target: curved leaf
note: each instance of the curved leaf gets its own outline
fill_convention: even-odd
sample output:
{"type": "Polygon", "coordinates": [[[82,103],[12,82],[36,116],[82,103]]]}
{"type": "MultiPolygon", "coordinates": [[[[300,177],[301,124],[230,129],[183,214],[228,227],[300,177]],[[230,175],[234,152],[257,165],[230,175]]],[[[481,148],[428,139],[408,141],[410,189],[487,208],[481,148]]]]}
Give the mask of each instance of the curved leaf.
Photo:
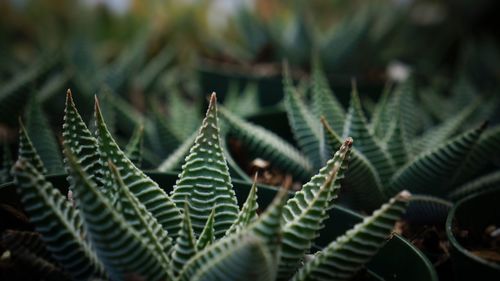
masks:
{"type": "Polygon", "coordinates": [[[81,223],[77,212],[60,192],[51,185],[39,171],[23,158],[20,158],[14,167],[14,174],[16,182],[18,186],[17,190],[20,195],[24,208],[28,214],[37,231],[42,234],[43,239],[55,260],[61,264],[72,276],[76,280],[87,280],[94,276],[103,276],[103,272],[101,267],[90,247],[82,237],[82,232],[81,223]]]}
{"type": "Polygon", "coordinates": [[[257,174],[253,183],[246,200],[238,215],[238,217],[230,228],[227,230],[226,235],[237,232],[243,229],[253,222],[258,219],[257,211],[258,207],[257,196],[257,185],[256,180],[257,174]]]}
{"type": "Polygon", "coordinates": [[[291,145],[273,133],[261,127],[252,124],[240,118],[223,108],[220,108],[221,117],[230,126],[230,134],[233,135],[244,143],[246,147],[252,154],[256,154],[269,160],[277,167],[290,172],[302,179],[309,177],[312,172],[312,164],[298,151],[291,145]]]}
{"type": "Polygon", "coordinates": [[[348,280],[371,259],[386,242],[393,228],[395,223],[404,214],[410,195],[407,191],[403,191],[380,208],[373,213],[370,217],[366,217],[363,221],[355,226],[315,255],[313,259],[305,264],[292,279],[293,281],[316,280],[348,280]]]}
{"type": "Polygon", "coordinates": [[[125,149],[125,154],[128,159],[137,167],[141,167],[142,161],[143,137],[144,139],[144,128],[143,126],[139,126],[134,132],[131,137],[125,149]]]}
{"type": "Polygon", "coordinates": [[[41,159],[32,143],[30,138],[21,120],[19,118],[19,142],[18,155],[18,159],[22,159],[29,163],[38,171],[42,174],[46,174],[47,171],[41,159]]]}
{"type": "MultiPolygon", "coordinates": [[[[173,239],[178,234],[180,223],[182,219],[180,211],[170,197],[159,187],[157,183],[152,180],[139,169],[126,157],[124,153],[115,142],[107,128],[100,111],[98,102],[96,98],[96,116],[97,132],[99,147],[99,152],[103,161],[110,161],[115,164],[119,172],[123,177],[124,183],[132,193],[153,215],[173,239]]],[[[108,181],[106,188],[113,193],[113,188],[112,183],[108,181]]],[[[111,178],[109,170],[105,170],[105,178],[111,178]]]]}
{"type": "Polygon", "coordinates": [[[321,132],[321,128],[319,123],[313,115],[308,109],[305,103],[301,100],[292,84],[291,78],[289,76],[289,70],[285,66],[284,73],[285,107],[290,125],[294,134],[295,139],[302,152],[309,158],[315,168],[318,168],[324,164],[325,160],[322,155],[321,144],[323,141],[323,136],[321,132]]]}
{"type": "Polygon", "coordinates": [[[197,251],[196,242],[191,223],[188,205],[187,203],[184,212],[184,217],[180,231],[177,237],[176,243],[173,250],[171,259],[170,268],[174,277],[177,277],[189,259],[195,255],[197,251]]]}
{"type": "Polygon", "coordinates": [[[202,250],[213,243],[215,239],[214,226],[214,215],[215,213],[213,209],[203,230],[198,239],[196,243],[196,247],[197,251],[201,251],[202,250]]]}
{"type": "Polygon", "coordinates": [[[394,164],[391,158],[378,141],[372,134],[369,129],[367,121],[363,113],[357,90],[354,83],[351,99],[351,102],[345,124],[343,135],[352,137],[356,141],[354,146],[359,152],[365,156],[376,169],[382,183],[382,184],[387,183],[394,171],[394,164]]]}
{"type": "Polygon", "coordinates": [[[176,171],[181,167],[185,160],[185,159],[189,153],[190,148],[192,147],[197,136],[197,131],[189,137],[163,161],[157,169],[157,170],[161,172],[172,171],[176,171]]]}
{"type": "Polygon", "coordinates": [[[449,141],[418,156],[411,162],[401,168],[393,177],[387,191],[389,193],[396,193],[401,190],[407,189],[415,193],[421,193],[431,195],[444,196],[447,191],[451,180],[456,171],[465,160],[466,156],[472,149],[484,129],[484,125],[480,127],[466,132],[449,141]]]}
{"type": "Polygon", "coordinates": [[[500,171],[497,171],[487,174],[454,189],[447,197],[456,202],[462,198],[472,194],[481,192],[500,187],[500,171]]]}
{"type": "Polygon", "coordinates": [[[128,275],[136,274],[148,280],[174,280],[168,275],[167,268],[168,264],[165,264],[161,254],[153,250],[147,239],[143,238],[141,234],[128,224],[123,215],[114,208],[108,198],[103,195],[95,184],[83,170],[69,150],[66,150],[66,156],[71,169],[74,192],[87,233],[94,249],[99,259],[104,266],[111,279],[116,280],[126,280],[128,275]]]}
{"type": "Polygon", "coordinates": [[[318,235],[318,231],[323,227],[324,220],[328,218],[326,212],[332,204],[333,199],[337,197],[340,187],[339,181],[342,177],[346,169],[350,150],[352,146],[352,139],[348,138],[332,158],[309,183],[305,184],[300,191],[296,192],[293,198],[288,200],[283,213],[286,223],[283,230],[282,251],[278,274],[278,280],[288,280],[299,267],[301,259],[310,248],[313,241],[318,235]]]}

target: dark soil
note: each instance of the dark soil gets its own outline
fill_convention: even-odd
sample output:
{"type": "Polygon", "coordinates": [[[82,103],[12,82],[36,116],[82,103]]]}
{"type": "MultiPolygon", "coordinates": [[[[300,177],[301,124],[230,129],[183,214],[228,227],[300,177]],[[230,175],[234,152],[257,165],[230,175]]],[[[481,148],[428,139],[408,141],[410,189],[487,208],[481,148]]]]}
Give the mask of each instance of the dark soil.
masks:
{"type": "Polygon", "coordinates": [[[410,224],[405,221],[400,221],[396,223],[395,232],[402,235],[416,247],[423,252],[434,266],[441,281],[453,280],[453,275],[451,266],[451,262],[449,258],[449,243],[444,226],[426,225],[418,225],[410,224]]]}
{"type": "Polygon", "coordinates": [[[461,228],[457,224],[453,230],[453,231],[457,240],[462,246],[468,250],[473,254],[485,260],[496,263],[500,265],[500,227],[496,225],[491,224],[482,229],[465,228],[461,228]]]}

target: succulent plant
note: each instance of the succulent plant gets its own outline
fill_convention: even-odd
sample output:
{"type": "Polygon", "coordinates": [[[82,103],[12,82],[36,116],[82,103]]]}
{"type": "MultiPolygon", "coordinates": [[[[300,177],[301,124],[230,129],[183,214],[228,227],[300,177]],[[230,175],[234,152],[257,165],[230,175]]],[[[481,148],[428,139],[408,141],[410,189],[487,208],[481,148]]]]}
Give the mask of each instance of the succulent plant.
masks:
{"type": "Polygon", "coordinates": [[[42,265],[52,265],[75,281],[93,278],[120,280],[137,277],[147,280],[289,280],[348,280],[385,244],[394,224],[404,212],[409,199],[409,192],[401,192],[360,223],[317,253],[309,261],[305,257],[328,216],[326,212],[337,197],[352,149],[353,139],[347,138],[333,156],[303,188],[288,198],[289,193],[283,188],[262,214],[258,214],[257,185],[253,185],[243,206],[239,209],[222,149],[215,93],[211,97],[207,113],[172,192],[168,194],[137,167],[118,146],[106,126],[97,99],[95,108],[96,134],[92,134],[77,111],[70,92],[68,91],[63,130],[64,161],[74,201],[74,206],[45,178],[43,164],[25,130],[21,129],[19,157],[13,171],[22,203],[38,233],[33,241],[20,234],[10,235],[10,239],[33,253],[42,265]],[[38,247],[42,242],[51,256],[38,247]]]}
{"type": "Polygon", "coordinates": [[[387,87],[369,120],[366,116],[354,83],[350,103],[347,112],[331,90],[325,77],[316,62],[313,70],[310,89],[310,103],[305,99],[305,95],[293,85],[286,66],[284,78],[285,106],[289,122],[299,151],[277,136],[261,127],[255,125],[221,109],[223,119],[229,124],[229,133],[244,143],[251,153],[257,154],[300,179],[322,166],[336,148],[342,144],[342,137],[352,136],[356,141],[351,152],[350,168],[343,183],[351,197],[353,206],[365,210],[372,210],[405,188],[415,194],[415,202],[433,204],[439,201],[449,206],[446,201],[483,188],[489,188],[498,182],[497,169],[491,167],[500,150],[500,130],[498,126],[488,129],[484,125],[473,125],[491,113],[490,107],[478,108],[477,96],[464,97],[463,93],[455,93],[449,101],[440,103],[457,113],[453,116],[448,116],[441,122],[427,128],[423,122],[431,118],[426,108],[417,102],[411,79],[401,84],[393,92],[387,87]],[[459,130],[471,124],[475,127],[459,134],[459,130]],[[446,200],[435,200],[431,197],[438,197],[446,200]]]}

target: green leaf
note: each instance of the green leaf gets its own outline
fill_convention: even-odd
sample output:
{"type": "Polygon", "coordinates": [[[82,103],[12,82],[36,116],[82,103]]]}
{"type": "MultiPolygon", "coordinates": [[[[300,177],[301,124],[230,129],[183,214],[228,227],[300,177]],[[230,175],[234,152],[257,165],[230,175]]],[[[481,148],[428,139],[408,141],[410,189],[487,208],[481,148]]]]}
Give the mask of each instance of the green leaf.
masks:
{"type": "Polygon", "coordinates": [[[186,162],[172,193],[172,199],[179,207],[183,207],[186,203],[185,199],[188,197],[190,202],[189,207],[194,233],[200,235],[213,208],[215,208],[215,223],[214,225],[216,237],[221,237],[237,218],[238,210],[237,200],[232,186],[227,164],[221,147],[216,102],[216,96],[214,92],[211,97],[209,107],[205,118],[189,154],[186,159],[186,162]]]}
{"type": "Polygon", "coordinates": [[[258,207],[257,196],[257,185],[256,181],[257,179],[257,174],[249,192],[247,198],[240,211],[237,218],[231,227],[227,230],[226,235],[227,236],[232,233],[238,232],[244,229],[253,222],[257,220],[258,216],[257,211],[258,207]]]}
{"type": "Polygon", "coordinates": [[[108,198],[101,193],[96,185],[78,164],[75,158],[68,149],[66,156],[71,169],[71,176],[75,197],[88,235],[94,249],[99,259],[103,264],[109,276],[112,280],[126,280],[128,274],[136,274],[148,280],[173,280],[168,273],[168,264],[165,264],[161,254],[153,250],[147,239],[146,239],[128,223],[122,214],[114,208],[108,198]]]}
{"type": "Polygon", "coordinates": [[[157,54],[144,66],[142,70],[134,80],[135,86],[145,92],[151,89],[151,88],[156,79],[157,80],[161,73],[165,70],[169,63],[173,62],[175,52],[170,44],[166,44],[166,46],[157,54]]]}
{"type": "Polygon", "coordinates": [[[379,175],[382,184],[387,183],[394,171],[394,164],[388,153],[383,148],[383,147],[369,130],[368,124],[362,110],[361,105],[355,84],[354,83],[352,92],[351,101],[345,125],[343,134],[345,137],[349,136],[356,140],[354,147],[369,160],[376,170],[379,175]]]}
{"type": "Polygon", "coordinates": [[[200,110],[199,104],[192,102],[186,100],[182,94],[176,91],[169,92],[168,99],[167,110],[169,118],[169,125],[172,130],[181,141],[186,138],[199,128],[200,121],[201,117],[197,114],[185,114],[188,112],[199,112],[200,110]]]}
{"type": "MultiPolygon", "coordinates": [[[[377,172],[371,163],[353,146],[350,153],[349,168],[344,179],[343,184],[346,191],[351,192],[355,200],[355,204],[365,210],[373,210],[382,204],[386,199],[382,189],[382,185],[377,172]]],[[[340,138],[331,128],[325,119],[320,120],[324,127],[328,143],[329,143],[333,151],[342,145],[342,142],[340,138]]]]}
{"type": "Polygon", "coordinates": [[[197,251],[196,242],[190,218],[188,203],[184,210],[184,217],[180,231],[177,237],[176,243],[173,251],[171,260],[170,267],[173,276],[177,277],[188,260],[195,255],[197,251]]]}
{"type": "Polygon", "coordinates": [[[215,239],[214,226],[214,215],[215,213],[213,209],[202,232],[199,237],[197,241],[196,246],[197,251],[201,251],[202,250],[213,243],[215,239]]]}
{"type": "Polygon", "coordinates": [[[137,167],[141,167],[142,161],[143,137],[144,139],[144,128],[143,126],[139,126],[134,132],[129,141],[125,149],[125,154],[128,159],[137,167]]]}
{"type": "Polygon", "coordinates": [[[183,281],[200,280],[207,281],[230,280],[253,281],[253,280],[266,281],[270,281],[274,280],[275,270],[272,258],[268,250],[260,240],[250,234],[234,235],[223,239],[199,253],[193,258],[186,265],[178,280],[183,281]]]}
{"type": "Polygon", "coordinates": [[[296,193],[292,199],[288,200],[283,213],[286,223],[283,230],[281,262],[279,263],[278,280],[288,280],[299,267],[301,259],[310,248],[314,239],[319,235],[319,230],[323,227],[323,223],[328,217],[326,212],[332,205],[332,201],[336,198],[340,188],[340,184],[339,180],[343,178],[344,173],[347,168],[350,150],[352,146],[352,139],[348,138],[336,153],[332,159],[327,162],[326,166],[296,193]]]}
{"type": "Polygon", "coordinates": [[[396,88],[396,104],[399,111],[399,115],[401,119],[401,127],[403,131],[403,136],[406,143],[411,143],[411,142],[417,134],[420,128],[421,124],[420,122],[421,118],[419,111],[418,104],[416,100],[415,94],[414,83],[411,77],[401,84],[396,88]]]}
{"type": "Polygon", "coordinates": [[[256,84],[252,83],[247,84],[240,95],[238,84],[233,83],[229,85],[228,93],[225,98],[224,103],[225,108],[241,117],[246,117],[258,112],[260,108],[259,104],[258,93],[258,88],[256,84]]]}
{"type": "Polygon", "coordinates": [[[62,159],[59,146],[53,133],[46,116],[43,112],[40,103],[36,97],[34,97],[29,104],[27,110],[27,120],[26,127],[30,134],[32,142],[44,164],[48,173],[60,173],[64,171],[62,159]]]}
{"type": "Polygon", "coordinates": [[[310,111],[308,109],[305,103],[301,100],[292,84],[288,69],[285,65],[284,72],[285,106],[289,122],[298,145],[303,153],[309,158],[315,168],[318,168],[324,164],[325,160],[322,155],[321,144],[323,140],[320,124],[310,111]]]}
{"type": "Polygon", "coordinates": [[[175,171],[179,170],[182,164],[184,163],[185,159],[189,153],[190,148],[192,147],[197,136],[197,131],[189,137],[163,161],[157,169],[158,171],[162,172],[171,171],[175,171]]]}
{"type": "Polygon", "coordinates": [[[229,134],[239,139],[251,153],[264,158],[272,162],[274,166],[278,167],[295,175],[301,179],[307,179],[312,172],[312,164],[298,151],[291,145],[273,133],[259,126],[254,125],[236,116],[224,108],[220,108],[221,117],[229,126],[229,134]]]}
{"type": "Polygon", "coordinates": [[[305,264],[292,279],[293,281],[318,280],[348,280],[371,259],[386,242],[393,228],[395,223],[404,214],[410,195],[407,191],[403,191],[371,215],[355,226],[315,255],[313,259],[305,264]]]}
{"type": "Polygon", "coordinates": [[[408,145],[405,140],[403,135],[403,131],[401,127],[401,121],[398,117],[395,123],[393,123],[393,128],[389,130],[388,137],[386,145],[387,150],[390,155],[395,167],[400,167],[404,165],[410,158],[408,149],[408,145]]]}
{"type": "Polygon", "coordinates": [[[370,123],[372,133],[380,140],[386,140],[389,133],[389,128],[391,128],[390,124],[394,124],[394,117],[398,110],[397,108],[395,95],[391,96],[392,90],[392,84],[386,84],[381,97],[376,104],[371,120],[371,125],[370,123]]]}
{"type": "MultiPolygon", "coordinates": [[[[115,164],[118,170],[123,177],[124,183],[137,198],[153,215],[173,239],[177,235],[182,218],[180,211],[172,200],[158,184],[149,178],[126,157],[124,153],[115,142],[107,128],[100,111],[98,102],[96,99],[96,120],[97,134],[99,146],[99,152],[103,161],[110,161],[115,164]]],[[[110,178],[109,170],[105,172],[105,177],[110,178]]],[[[111,191],[113,190],[113,186],[107,186],[111,191]]]]}
{"type": "Polygon", "coordinates": [[[469,152],[473,149],[474,145],[479,138],[485,126],[468,131],[445,143],[429,150],[416,157],[413,161],[402,167],[395,173],[387,190],[388,193],[396,193],[403,189],[407,189],[415,193],[421,193],[430,195],[443,196],[448,190],[452,177],[465,160],[469,152]]]}
{"type": "Polygon", "coordinates": [[[496,171],[482,176],[454,189],[447,197],[455,202],[469,195],[489,190],[497,188],[500,186],[500,171],[496,171]]]}
{"type": "MultiPolygon", "coordinates": [[[[77,159],[79,164],[98,186],[103,186],[103,166],[100,160],[97,141],[87,127],[77,109],[73,100],[71,90],[67,91],[63,129],[62,133],[63,139],[63,144],[65,148],[70,149],[77,159]]],[[[66,171],[69,175],[69,168],[67,164],[67,159],[64,158],[66,171]]],[[[72,182],[68,177],[68,181],[72,182]]],[[[71,185],[70,189],[74,188],[71,185]]]]}
{"type": "Polygon", "coordinates": [[[313,69],[312,80],[313,85],[312,90],[312,99],[313,111],[317,119],[321,118],[322,116],[332,125],[332,129],[338,134],[342,133],[346,115],[345,111],[340,102],[339,102],[330,88],[327,80],[318,62],[316,62],[313,69]]]}
{"type": "Polygon", "coordinates": [[[153,216],[139,200],[132,194],[127,186],[126,186],[120,173],[113,163],[109,162],[108,165],[112,175],[112,180],[116,186],[118,194],[115,205],[130,226],[132,226],[154,251],[162,258],[163,263],[169,264],[169,259],[168,255],[172,249],[173,241],[168,235],[168,234],[153,216]]]}
{"type": "Polygon", "coordinates": [[[153,117],[152,119],[154,128],[155,128],[159,146],[158,151],[162,153],[162,155],[167,155],[175,150],[181,143],[181,139],[175,134],[166,121],[166,117],[164,117],[162,113],[154,109],[153,112],[153,117]]]}
{"type": "Polygon", "coordinates": [[[42,234],[43,239],[55,260],[60,263],[75,280],[87,280],[92,277],[103,276],[102,268],[90,247],[82,237],[83,233],[80,220],[77,212],[60,192],[52,186],[39,171],[23,158],[20,158],[14,166],[14,174],[16,182],[18,186],[17,190],[20,195],[22,203],[37,231],[42,234]]]}
{"type": "Polygon", "coordinates": [[[455,134],[467,119],[470,118],[477,108],[479,104],[477,101],[464,108],[453,116],[449,118],[444,122],[437,126],[426,131],[423,135],[413,142],[412,147],[414,154],[417,154],[432,146],[432,145],[444,143],[448,138],[455,134]]]}
{"type": "Polygon", "coordinates": [[[20,118],[19,120],[19,142],[18,155],[18,159],[22,159],[29,163],[38,171],[42,174],[46,174],[47,171],[41,159],[32,143],[30,138],[20,118]]]}
{"type": "Polygon", "coordinates": [[[473,148],[469,153],[466,159],[462,165],[457,171],[454,177],[453,184],[458,185],[468,181],[481,174],[481,173],[489,164],[493,163],[495,157],[500,154],[500,125],[490,129],[483,133],[473,148]]]}

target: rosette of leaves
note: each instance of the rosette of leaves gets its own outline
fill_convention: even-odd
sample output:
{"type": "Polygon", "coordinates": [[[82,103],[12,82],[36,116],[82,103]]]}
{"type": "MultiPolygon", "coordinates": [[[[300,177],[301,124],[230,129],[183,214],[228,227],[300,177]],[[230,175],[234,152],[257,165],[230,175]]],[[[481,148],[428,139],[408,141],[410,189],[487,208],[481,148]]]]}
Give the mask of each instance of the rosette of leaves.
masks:
{"type": "Polygon", "coordinates": [[[415,201],[430,212],[446,209],[451,205],[447,200],[455,200],[471,193],[494,187],[498,182],[498,169],[494,164],[500,151],[500,127],[487,128],[483,121],[492,111],[490,106],[480,107],[481,102],[477,95],[464,95],[463,90],[457,89],[446,100],[441,97],[439,103],[429,102],[430,97],[417,95],[411,78],[397,86],[394,90],[386,89],[370,116],[367,117],[354,83],[348,110],[344,108],[328,86],[328,82],[317,64],[312,75],[310,102],[294,87],[285,69],[285,107],[294,136],[299,148],[315,167],[321,166],[331,153],[342,142],[341,137],[350,136],[356,140],[351,153],[350,168],[343,183],[352,195],[354,205],[361,209],[372,210],[380,204],[404,189],[413,192],[415,201]],[[455,113],[443,119],[437,118],[431,112],[437,112],[435,106],[441,106],[455,113]],[[433,104],[432,108],[427,104],[433,104]]]}
{"type": "Polygon", "coordinates": [[[281,190],[273,201],[262,214],[258,215],[257,186],[252,187],[241,209],[238,206],[221,145],[215,94],[211,97],[209,107],[173,191],[169,195],[138,168],[133,163],[119,147],[108,130],[99,107],[96,102],[96,135],[91,134],[76,109],[70,95],[67,100],[63,130],[65,166],[69,174],[68,178],[75,202],[74,207],[43,175],[43,164],[28,136],[21,139],[19,158],[14,167],[14,174],[22,204],[42,239],[37,245],[43,243],[51,257],[26,243],[23,235],[9,236],[10,241],[16,241],[39,258],[59,268],[72,279],[85,280],[93,278],[121,280],[137,277],[147,280],[290,280],[346,280],[353,276],[384,244],[395,223],[404,212],[409,198],[409,192],[399,193],[367,218],[316,254],[312,260],[306,261],[305,257],[328,216],[326,212],[332,205],[339,192],[340,181],[344,176],[354,140],[347,138],[332,157],[306,185],[289,199],[286,190],[281,190]]]}

